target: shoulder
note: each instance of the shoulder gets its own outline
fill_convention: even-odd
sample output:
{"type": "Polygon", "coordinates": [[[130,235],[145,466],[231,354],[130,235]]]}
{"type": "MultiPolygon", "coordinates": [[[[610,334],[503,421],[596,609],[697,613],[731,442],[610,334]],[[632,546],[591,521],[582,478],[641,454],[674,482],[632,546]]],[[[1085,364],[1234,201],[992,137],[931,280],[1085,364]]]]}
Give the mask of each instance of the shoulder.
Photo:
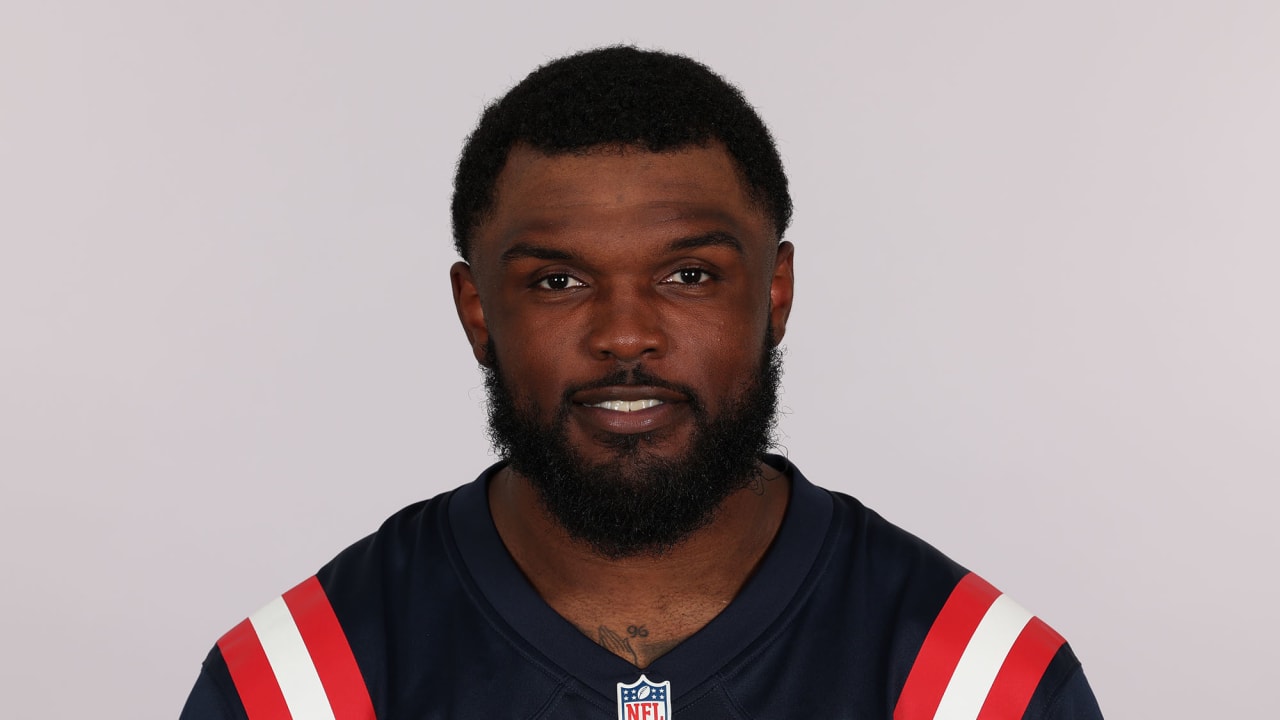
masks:
{"type": "MultiPolygon", "coordinates": [[[[1078,661],[1062,636],[1008,595],[919,538],[894,525],[847,494],[831,493],[835,505],[824,581],[829,605],[845,609],[849,632],[863,644],[876,648],[890,707],[898,719],[959,716],[1001,718],[1074,717],[1056,713],[1055,705],[1095,706],[1078,661]]],[[[1079,717],[1101,717],[1078,710],[1079,717]]]]}
{"type": "Polygon", "coordinates": [[[382,681],[388,648],[388,627],[403,627],[402,617],[417,617],[421,623],[441,614],[408,612],[410,604],[446,597],[453,572],[445,535],[447,528],[446,509],[451,492],[407,507],[388,518],[377,531],[346,548],[321,569],[244,619],[219,639],[207,658],[182,716],[186,719],[262,717],[286,717],[295,706],[325,705],[346,712],[337,717],[372,717],[371,690],[382,681]]]}
{"type": "Polygon", "coordinates": [[[855,600],[861,613],[868,618],[889,614],[893,617],[892,626],[899,632],[917,632],[920,640],[953,591],[971,572],[922,539],[890,522],[849,495],[828,491],[832,497],[833,515],[825,551],[825,574],[842,581],[846,589],[840,592],[841,600],[855,600]]]}
{"type": "Polygon", "coordinates": [[[315,579],[348,633],[362,634],[360,626],[372,622],[381,624],[382,616],[400,614],[406,609],[404,601],[412,594],[421,594],[425,587],[440,588],[442,579],[452,574],[452,564],[448,512],[449,502],[457,490],[409,506],[389,517],[377,531],[348,547],[315,573],[315,579]]]}

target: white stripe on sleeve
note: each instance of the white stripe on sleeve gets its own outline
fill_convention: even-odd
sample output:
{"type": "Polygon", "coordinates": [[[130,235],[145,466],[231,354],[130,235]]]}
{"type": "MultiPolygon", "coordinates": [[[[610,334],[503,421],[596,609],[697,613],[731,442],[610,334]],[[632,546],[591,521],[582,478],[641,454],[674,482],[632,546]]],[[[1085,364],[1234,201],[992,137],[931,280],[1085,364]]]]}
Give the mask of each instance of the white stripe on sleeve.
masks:
{"type": "Polygon", "coordinates": [[[1032,618],[1031,614],[1005,595],[1001,595],[992,604],[975,630],[952,675],[934,717],[935,720],[975,720],[1005,659],[1021,631],[1032,618]]]}
{"type": "Polygon", "coordinates": [[[278,682],[282,694],[294,720],[334,720],[334,715],[321,681],[302,637],[283,598],[279,597],[249,617],[278,682]]]}

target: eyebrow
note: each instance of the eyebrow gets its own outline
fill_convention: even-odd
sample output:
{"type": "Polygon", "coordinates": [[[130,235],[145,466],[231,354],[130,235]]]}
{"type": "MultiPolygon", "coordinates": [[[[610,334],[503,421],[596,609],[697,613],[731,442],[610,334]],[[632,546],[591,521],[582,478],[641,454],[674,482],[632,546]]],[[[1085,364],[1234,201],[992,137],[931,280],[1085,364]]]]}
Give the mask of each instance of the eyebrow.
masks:
{"type": "MultiPolygon", "coordinates": [[[[745,250],[740,240],[732,234],[720,230],[707,233],[679,238],[670,242],[667,247],[667,251],[678,251],[717,246],[728,247],[740,255],[745,255],[745,250]]],[[[542,260],[557,260],[564,261],[573,260],[575,256],[571,253],[563,250],[546,247],[527,242],[519,242],[504,251],[500,257],[500,265],[506,266],[519,259],[530,258],[542,260]]]]}
{"type": "Polygon", "coordinates": [[[505,267],[516,260],[524,258],[531,258],[543,260],[572,260],[574,256],[570,252],[540,246],[525,242],[519,242],[504,251],[500,257],[500,264],[505,267]]]}
{"type": "Polygon", "coordinates": [[[740,255],[745,255],[745,250],[740,240],[735,236],[727,232],[719,231],[713,231],[708,233],[681,238],[673,241],[668,246],[668,250],[685,250],[716,246],[730,247],[740,255]]]}

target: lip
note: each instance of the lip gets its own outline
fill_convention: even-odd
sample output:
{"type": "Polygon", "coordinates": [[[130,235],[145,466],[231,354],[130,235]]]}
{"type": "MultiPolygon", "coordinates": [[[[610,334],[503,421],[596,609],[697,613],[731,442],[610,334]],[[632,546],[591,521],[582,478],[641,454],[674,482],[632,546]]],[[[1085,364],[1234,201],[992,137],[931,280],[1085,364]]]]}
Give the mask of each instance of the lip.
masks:
{"type": "Polygon", "coordinates": [[[574,393],[569,400],[576,405],[590,405],[613,400],[632,401],[650,398],[660,400],[665,404],[686,402],[688,398],[682,393],[664,387],[640,385],[615,385],[584,390],[574,393]]]}
{"type": "Polygon", "coordinates": [[[684,394],[665,388],[649,386],[622,385],[590,389],[578,392],[571,397],[573,415],[591,431],[618,434],[633,434],[659,431],[684,419],[689,413],[688,399],[684,394]],[[612,410],[591,405],[609,401],[633,401],[654,398],[662,403],[648,408],[627,411],[612,410]]]}

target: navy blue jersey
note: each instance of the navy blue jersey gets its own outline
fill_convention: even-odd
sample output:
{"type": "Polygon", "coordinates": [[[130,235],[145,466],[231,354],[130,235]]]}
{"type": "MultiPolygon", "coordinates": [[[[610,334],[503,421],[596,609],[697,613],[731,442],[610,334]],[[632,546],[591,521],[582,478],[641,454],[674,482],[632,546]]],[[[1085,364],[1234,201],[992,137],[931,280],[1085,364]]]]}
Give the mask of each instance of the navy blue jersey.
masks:
{"type": "Polygon", "coordinates": [[[851,497],[816,487],[782,457],[767,458],[791,479],[791,498],[778,535],[755,573],[724,611],[684,641],[642,671],[585,636],[541,599],[508,555],[490,518],[486,488],[498,465],[469,485],[401,510],[372,535],[349,547],[272,611],[253,616],[261,635],[272,613],[293,613],[323,682],[303,678],[277,665],[288,644],[262,655],[246,622],[238,630],[255,648],[245,656],[232,632],[210,653],[183,712],[182,720],[287,718],[271,676],[285,687],[294,720],[303,720],[294,699],[310,690],[332,698],[343,681],[358,687],[360,697],[319,717],[495,719],[614,718],[729,720],[784,718],[887,718],[945,717],[1004,718],[1102,718],[1078,661],[1060,637],[934,548],[889,523],[851,497]],[[991,688],[1024,688],[1024,696],[1002,701],[991,688]],[[974,649],[980,638],[997,648],[996,664],[982,662],[990,647],[974,649]],[[305,619],[307,603],[322,607],[327,620],[305,619]],[[320,646],[344,638],[341,658],[320,646]],[[978,695],[958,684],[979,683],[978,695]]]}

